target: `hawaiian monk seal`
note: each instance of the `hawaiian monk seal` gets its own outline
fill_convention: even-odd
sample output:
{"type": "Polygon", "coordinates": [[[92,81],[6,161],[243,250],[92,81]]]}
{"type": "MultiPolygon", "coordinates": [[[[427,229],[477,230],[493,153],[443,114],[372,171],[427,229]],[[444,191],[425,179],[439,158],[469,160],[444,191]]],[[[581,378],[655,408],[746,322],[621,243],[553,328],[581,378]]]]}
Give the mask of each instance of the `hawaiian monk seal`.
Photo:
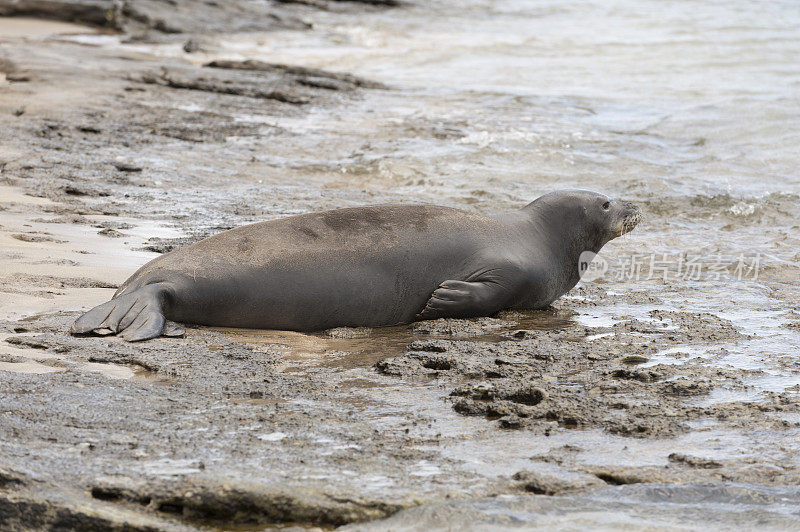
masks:
{"type": "Polygon", "coordinates": [[[546,194],[518,211],[492,218],[442,206],[404,205],[350,208],[286,217],[228,230],[150,261],[125,282],[111,300],[85,313],[72,325],[72,333],[119,334],[129,342],[184,333],[178,322],[217,326],[315,331],[340,326],[386,326],[433,318],[485,316],[506,308],[523,309],[544,308],[573,287],[580,280],[578,261],[582,251],[598,252],[608,241],[631,230],[642,217],[637,206],[588,191],[570,190],[546,194]]]}

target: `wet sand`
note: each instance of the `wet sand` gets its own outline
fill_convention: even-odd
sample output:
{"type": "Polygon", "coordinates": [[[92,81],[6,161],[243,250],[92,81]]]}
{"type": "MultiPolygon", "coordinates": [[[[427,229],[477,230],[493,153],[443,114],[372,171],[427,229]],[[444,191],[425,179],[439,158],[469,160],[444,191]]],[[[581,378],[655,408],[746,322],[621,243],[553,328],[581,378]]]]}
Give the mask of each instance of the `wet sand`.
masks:
{"type": "MultiPolygon", "coordinates": [[[[0,86],[0,522],[19,529],[67,524],[85,529],[186,530],[204,527],[265,529],[273,525],[446,528],[462,521],[464,526],[582,526],[591,523],[608,529],[626,522],[646,527],[656,513],[664,528],[702,523],[749,527],[754,515],[773,528],[796,526],[799,516],[780,505],[796,500],[800,397],[793,388],[792,336],[775,336],[767,321],[751,318],[772,312],[784,319],[795,293],[795,263],[767,270],[765,281],[783,302],[750,314],[704,310],[704,285],[616,282],[606,279],[579,287],[550,310],[472,320],[443,320],[381,330],[337,329],[313,334],[190,327],[185,338],[128,344],[114,337],[74,338],[67,334],[69,323],[85,310],[111,296],[116,285],[158,253],[242,223],[288,214],[367,203],[434,200],[482,212],[515,208],[534,188],[554,185],[547,175],[533,185],[460,181],[459,157],[501,166],[508,151],[481,151],[501,143],[504,150],[518,149],[514,143],[528,137],[511,131],[499,138],[476,132],[471,123],[441,118],[432,110],[456,108],[461,96],[394,86],[393,80],[344,78],[341,73],[202,67],[207,61],[235,56],[219,42],[203,41],[204,51],[182,52],[190,36],[158,33],[125,43],[126,35],[44,36],[48,22],[22,37],[0,34],[5,82],[0,86]],[[418,159],[441,154],[445,163],[423,169],[418,159]]],[[[685,203],[667,197],[642,196],[650,220],[612,249],[621,256],[682,238],[681,224],[698,217],[708,226],[738,223],[735,197],[685,203]]],[[[333,13],[289,5],[287,14],[346,26],[353,12],[333,13]]],[[[527,110],[543,118],[558,111],[586,113],[565,102],[523,102],[527,110]]],[[[762,206],[766,223],[782,227],[791,198],[762,206]]],[[[321,34],[309,30],[290,35],[318,46],[321,34]]],[[[570,150],[560,141],[548,164],[570,150]]],[[[763,232],[759,222],[743,224],[742,231],[763,232]]],[[[763,289],[739,284],[736,294],[763,289]]],[[[739,241],[721,230],[717,234],[735,245],[739,241]]]]}
{"type": "Polygon", "coordinates": [[[0,268],[4,291],[0,297],[0,319],[18,319],[45,312],[85,308],[87,296],[93,301],[101,302],[113,294],[113,287],[122,282],[143,263],[157,256],[154,252],[135,251],[144,246],[144,242],[155,234],[175,235],[177,231],[138,222],[137,228],[119,236],[107,236],[104,232],[109,224],[117,226],[128,223],[115,216],[91,215],[79,224],[64,223],[58,216],[30,217],[30,211],[58,206],[55,202],[22,194],[14,187],[0,186],[0,200],[5,208],[2,214],[0,237],[3,253],[0,268]]]}
{"type": "Polygon", "coordinates": [[[17,17],[0,17],[0,38],[40,38],[60,34],[78,34],[95,33],[92,29],[82,25],[64,22],[44,20],[35,18],[17,17]]]}

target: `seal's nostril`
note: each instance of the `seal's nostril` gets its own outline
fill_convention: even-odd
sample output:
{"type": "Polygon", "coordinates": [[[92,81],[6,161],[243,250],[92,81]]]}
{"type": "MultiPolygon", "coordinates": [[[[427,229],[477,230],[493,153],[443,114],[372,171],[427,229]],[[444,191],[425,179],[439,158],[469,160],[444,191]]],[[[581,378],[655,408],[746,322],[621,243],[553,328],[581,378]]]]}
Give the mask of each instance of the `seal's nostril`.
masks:
{"type": "Polygon", "coordinates": [[[641,210],[638,206],[634,204],[629,202],[625,202],[626,212],[626,217],[637,217],[637,218],[641,216],[641,210]]]}

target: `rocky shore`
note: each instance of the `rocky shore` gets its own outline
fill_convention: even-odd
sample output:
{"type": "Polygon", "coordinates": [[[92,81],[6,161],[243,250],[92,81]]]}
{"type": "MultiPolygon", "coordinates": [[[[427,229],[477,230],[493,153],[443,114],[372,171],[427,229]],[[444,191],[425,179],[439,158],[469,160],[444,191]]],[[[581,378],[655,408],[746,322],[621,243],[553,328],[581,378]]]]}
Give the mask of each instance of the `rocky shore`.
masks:
{"type": "MultiPolygon", "coordinates": [[[[348,205],[402,200],[399,194],[373,190],[339,171],[336,161],[297,162],[297,154],[311,151],[295,126],[318,127],[319,149],[340,134],[336,124],[369,95],[402,93],[385,82],[311,67],[213,56],[209,35],[299,28],[313,33],[316,13],[331,9],[357,18],[360,10],[405,9],[395,0],[352,2],[318,0],[270,2],[100,1],[0,1],[0,16],[38,17],[87,25],[88,36],[119,38],[118,47],[67,35],[0,39],[0,319],[0,527],[6,529],[169,530],[360,526],[392,515],[396,525],[448,514],[450,506],[514,496],[535,507],[546,497],[589,497],[632,486],[740,486],[773,489],[798,485],[799,396],[785,391],[747,401],[748,383],[765,372],[706,364],[749,335],[715,314],[658,310],[659,298],[632,287],[615,292],[599,283],[579,287],[552,310],[471,320],[440,320],[381,330],[337,329],[316,334],[190,328],[185,338],[130,344],[115,338],[73,338],[66,332],[80,311],[106,299],[134,269],[156,255],[229,227],[270,217],[348,205]],[[610,324],[590,326],[574,318],[584,310],[610,303],[653,304],[647,316],[619,315],[610,324]],[[157,54],[145,46],[154,43],[183,50],[171,55],[157,54]],[[717,403],[716,394],[738,392],[745,398],[717,403]]],[[[448,138],[443,125],[433,122],[414,126],[415,137],[448,138]]],[[[368,152],[370,138],[349,132],[354,153],[368,152]]]]}

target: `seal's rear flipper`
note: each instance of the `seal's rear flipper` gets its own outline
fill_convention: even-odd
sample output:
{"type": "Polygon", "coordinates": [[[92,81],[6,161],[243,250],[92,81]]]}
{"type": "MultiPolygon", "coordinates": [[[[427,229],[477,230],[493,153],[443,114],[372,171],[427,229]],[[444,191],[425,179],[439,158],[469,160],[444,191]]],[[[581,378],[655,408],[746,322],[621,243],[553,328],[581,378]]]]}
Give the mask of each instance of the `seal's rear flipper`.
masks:
{"type": "Polygon", "coordinates": [[[96,334],[100,335],[119,334],[126,340],[131,342],[152,339],[162,335],[171,336],[182,336],[186,331],[177,324],[167,321],[162,312],[162,302],[166,289],[158,284],[153,284],[142,287],[129,293],[124,294],[96,307],[79,317],[73,324],[70,333],[75,334],[96,334]]]}

